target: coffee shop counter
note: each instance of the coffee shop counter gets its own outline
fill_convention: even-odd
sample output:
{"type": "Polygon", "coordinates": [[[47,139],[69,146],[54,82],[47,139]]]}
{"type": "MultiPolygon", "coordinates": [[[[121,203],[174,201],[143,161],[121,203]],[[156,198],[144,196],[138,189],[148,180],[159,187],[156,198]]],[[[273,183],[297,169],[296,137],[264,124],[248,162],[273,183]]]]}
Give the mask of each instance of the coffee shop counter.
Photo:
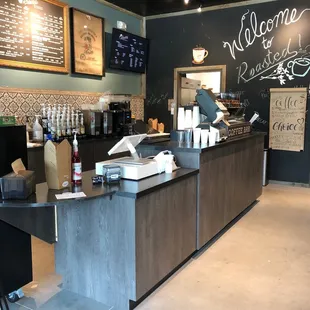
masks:
{"type": "MultiPolygon", "coordinates": [[[[83,171],[88,171],[94,169],[96,162],[102,161],[110,159],[108,152],[115,144],[121,140],[121,137],[111,137],[109,138],[96,137],[83,139],[78,140],[79,144],[79,153],[82,160],[82,167],[83,171]]],[[[44,149],[43,144],[36,147],[28,147],[27,153],[28,155],[28,169],[36,172],[36,183],[42,183],[46,181],[45,175],[44,156],[44,149]]],[[[125,156],[124,154],[117,154],[116,156],[112,156],[111,158],[125,156]]]]}
{"type": "MultiPolygon", "coordinates": [[[[117,143],[123,138],[121,137],[111,137],[99,136],[97,137],[89,137],[81,139],[78,139],[79,147],[79,153],[82,160],[82,171],[88,171],[94,169],[96,162],[98,162],[120,157],[129,156],[129,152],[127,153],[122,153],[109,156],[108,151],[117,143]]],[[[28,148],[27,152],[28,158],[28,169],[36,172],[36,183],[42,183],[46,181],[45,175],[44,156],[44,149],[43,144],[28,144],[28,148]]],[[[169,140],[169,134],[168,137],[165,134],[160,136],[157,135],[156,141],[162,140],[169,140]]],[[[152,139],[146,139],[146,141],[150,141],[152,139]]]]}
{"type": "Polygon", "coordinates": [[[137,151],[144,157],[150,156],[164,150],[171,150],[180,166],[193,169],[199,169],[198,183],[197,210],[197,249],[201,248],[214,237],[235,218],[261,196],[262,192],[264,141],[265,133],[252,133],[247,136],[231,139],[211,146],[207,145],[180,144],[177,142],[167,142],[151,144],[140,144],[137,151]]]}
{"type": "Polygon", "coordinates": [[[0,273],[7,293],[16,289],[32,281],[31,234],[49,243],[54,243],[56,272],[62,276],[63,287],[78,294],[91,298],[119,310],[127,310],[146,294],[196,251],[196,243],[197,169],[180,169],[170,174],[161,174],[139,181],[122,180],[120,183],[111,185],[93,185],[91,178],[95,173],[94,171],[84,172],[82,186],[60,191],[49,190],[46,183],[36,185],[36,193],[23,201],[0,201],[0,229],[1,257],[0,273]],[[87,197],[71,200],[57,200],[55,195],[65,192],[84,192],[87,197]]]}

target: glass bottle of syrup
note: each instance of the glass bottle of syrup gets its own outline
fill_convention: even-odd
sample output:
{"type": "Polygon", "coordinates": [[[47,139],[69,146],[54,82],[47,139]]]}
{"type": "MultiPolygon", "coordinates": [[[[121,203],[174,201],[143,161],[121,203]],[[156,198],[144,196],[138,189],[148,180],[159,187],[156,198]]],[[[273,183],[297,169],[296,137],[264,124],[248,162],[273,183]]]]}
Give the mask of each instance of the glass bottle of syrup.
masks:
{"type": "Polygon", "coordinates": [[[76,131],[74,134],[73,148],[72,165],[72,181],[73,185],[78,185],[82,184],[82,165],[81,160],[79,155],[78,146],[78,142],[76,138],[76,131]]]}

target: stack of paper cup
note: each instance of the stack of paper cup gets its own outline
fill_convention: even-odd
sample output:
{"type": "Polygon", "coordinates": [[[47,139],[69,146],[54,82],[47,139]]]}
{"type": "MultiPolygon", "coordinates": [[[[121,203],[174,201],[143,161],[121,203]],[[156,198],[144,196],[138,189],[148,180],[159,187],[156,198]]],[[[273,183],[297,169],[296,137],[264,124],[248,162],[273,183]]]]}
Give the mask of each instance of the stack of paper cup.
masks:
{"type": "Polygon", "coordinates": [[[193,130],[194,140],[194,144],[200,144],[201,132],[201,128],[194,128],[193,130]]]}
{"type": "Polygon", "coordinates": [[[165,172],[168,173],[172,173],[173,171],[173,165],[174,155],[165,155],[166,162],[165,167],[165,172]]]}
{"type": "Polygon", "coordinates": [[[205,129],[204,129],[202,130],[201,131],[201,144],[207,144],[209,139],[209,130],[205,129]]]}
{"type": "Polygon", "coordinates": [[[192,128],[192,110],[186,110],[185,113],[185,128],[192,128]]]}
{"type": "Polygon", "coordinates": [[[185,128],[185,114],[184,107],[179,107],[178,110],[178,130],[184,130],[185,128]]]}
{"type": "Polygon", "coordinates": [[[200,108],[198,106],[194,106],[193,109],[193,128],[196,128],[200,123],[200,108]]]}
{"type": "Polygon", "coordinates": [[[209,136],[209,145],[214,145],[216,144],[217,136],[217,132],[215,131],[210,131],[209,136]]]}

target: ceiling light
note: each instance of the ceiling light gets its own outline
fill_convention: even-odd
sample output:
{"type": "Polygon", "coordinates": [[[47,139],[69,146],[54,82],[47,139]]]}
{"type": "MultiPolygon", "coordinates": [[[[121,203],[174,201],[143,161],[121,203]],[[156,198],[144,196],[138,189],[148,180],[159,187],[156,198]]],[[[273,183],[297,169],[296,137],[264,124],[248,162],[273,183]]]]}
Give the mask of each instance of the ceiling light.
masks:
{"type": "Polygon", "coordinates": [[[184,0],[184,2],[187,6],[189,4],[189,0],[184,0]]]}
{"type": "Polygon", "coordinates": [[[202,10],[202,5],[201,4],[197,10],[200,14],[202,10]]]}

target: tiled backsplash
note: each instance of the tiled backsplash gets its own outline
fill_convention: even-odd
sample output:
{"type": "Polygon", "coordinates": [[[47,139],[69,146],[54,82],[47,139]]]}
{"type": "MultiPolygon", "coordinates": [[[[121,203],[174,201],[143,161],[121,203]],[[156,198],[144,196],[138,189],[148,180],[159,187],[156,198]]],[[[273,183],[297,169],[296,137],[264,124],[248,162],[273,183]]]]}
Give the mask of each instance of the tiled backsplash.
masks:
{"type": "MultiPolygon", "coordinates": [[[[67,91],[45,90],[24,89],[12,88],[6,88],[0,87],[0,115],[6,115],[4,116],[12,115],[19,116],[24,123],[26,115],[33,117],[37,114],[39,114],[42,108],[42,104],[71,104],[76,109],[80,109],[83,104],[96,104],[103,93],[93,93],[83,92],[67,91]]],[[[140,96],[131,96],[131,109],[137,120],[144,120],[144,99],[140,96]]]]}

